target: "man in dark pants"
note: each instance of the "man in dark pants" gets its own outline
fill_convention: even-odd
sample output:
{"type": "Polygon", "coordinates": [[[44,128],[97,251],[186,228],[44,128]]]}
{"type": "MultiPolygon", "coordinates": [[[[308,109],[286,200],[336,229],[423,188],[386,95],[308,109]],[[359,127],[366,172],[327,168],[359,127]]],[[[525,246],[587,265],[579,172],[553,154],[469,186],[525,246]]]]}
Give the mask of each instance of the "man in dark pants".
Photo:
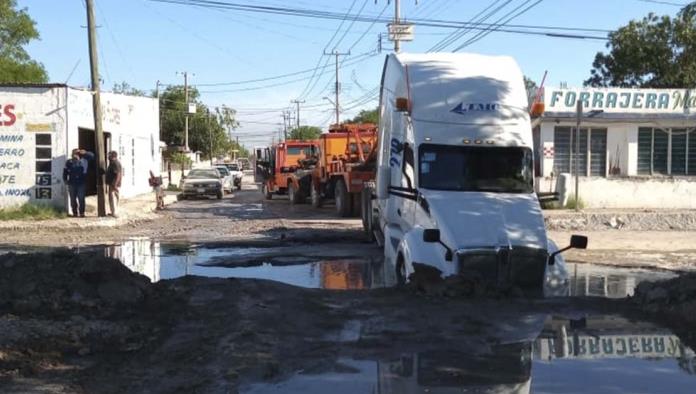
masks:
{"type": "Polygon", "coordinates": [[[68,186],[69,190],[69,194],[72,216],[77,217],[79,208],[79,217],[85,217],[85,197],[86,191],[85,186],[86,176],[88,168],[88,161],[94,159],[94,154],[81,149],[74,149],[72,152],[72,158],[66,161],[63,173],[63,180],[68,186]]]}
{"type": "Polygon", "coordinates": [[[106,172],[106,182],[108,190],[109,203],[112,217],[118,218],[118,213],[117,213],[119,201],[119,190],[121,185],[122,173],[122,167],[117,157],[118,156],[116,151],[111,151],[108,155],[109,163],[106,172]]]}

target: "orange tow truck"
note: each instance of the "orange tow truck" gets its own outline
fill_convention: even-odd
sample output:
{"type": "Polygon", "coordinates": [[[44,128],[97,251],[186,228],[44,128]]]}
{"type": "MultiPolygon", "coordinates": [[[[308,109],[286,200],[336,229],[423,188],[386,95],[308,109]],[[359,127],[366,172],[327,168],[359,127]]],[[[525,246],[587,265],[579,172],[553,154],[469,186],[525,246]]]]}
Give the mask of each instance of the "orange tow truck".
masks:
{"type": "Polygon", "coordinates": [[[310,190],[311,202],[314,207],[320,207],[325,199],[335,199],[336,213],[343,218],[353,215],[360,215],[360,196],[365,182],[374,180],[375,172],[374,165],[370,165],[368,157],[376,152],[377,146],[377,128],[375,124],[367,123],[360,124],[349,124],[333,125],[328,132],[321,135],[318,142],[319,147],[318,152],[317,162],[312,171],[310,190]]]}
{"type": "Polygon", "coordinates": [[[257,181],[262,183],[261,190],[266,199],[272,199],[274,194],[284,194],[288,193],[289,183],[292,190],[292,183],[290,180],[294,172],[301,168],[300,161],[312,156],[317,148],[317,140],[304,141],[300,140],[286,140],[286,141],[264,148],[256,149],[256,167],[257,181]]]}

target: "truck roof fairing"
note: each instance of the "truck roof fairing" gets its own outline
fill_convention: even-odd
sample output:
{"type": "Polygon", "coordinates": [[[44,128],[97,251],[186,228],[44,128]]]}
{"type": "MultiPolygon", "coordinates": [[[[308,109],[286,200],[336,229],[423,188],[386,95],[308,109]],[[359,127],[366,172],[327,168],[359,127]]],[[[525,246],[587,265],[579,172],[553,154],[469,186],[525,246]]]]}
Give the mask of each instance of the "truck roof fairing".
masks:
{"type": "Polygon", "coordinates": [[[461,144],[463,138],[496,140],[496,145],[532,146],[528,109],[528,100],[524,85],[522,72],[514,59],[507,56],[489,56],[465,53],[442,53],[412,54],[389,55],[386,67],[390,67],[389,62],[401,69],[403,79],[399,85],[406,87],[406,91],[386,92],[385,100],[406,96],[410,102],[410,111],[413,122],[416,142],[421,143],[425,137],[434,142],[461,144]]]}

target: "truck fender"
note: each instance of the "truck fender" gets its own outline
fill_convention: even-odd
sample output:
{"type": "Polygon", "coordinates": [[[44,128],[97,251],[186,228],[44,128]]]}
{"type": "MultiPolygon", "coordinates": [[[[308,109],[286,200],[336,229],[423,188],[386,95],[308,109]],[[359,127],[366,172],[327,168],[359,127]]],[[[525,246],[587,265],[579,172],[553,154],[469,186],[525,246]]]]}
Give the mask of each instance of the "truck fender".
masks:
{"type": "Polygon", "coordinates": [[[411,274],[414,270],[413,265],[415,263],[427,265],[435,268],[439,270],[442,277],[450,276],[456,273],[456,263],[453,261],[449,262],[444,259],[445,252],[444,248],[439,244],[435,243],[427,243],[423,241],[423,228],[417,225],[406,233],[399,244],[398,253],[401,253],[404,257],[406,264],[407,273],[411,274]]]}

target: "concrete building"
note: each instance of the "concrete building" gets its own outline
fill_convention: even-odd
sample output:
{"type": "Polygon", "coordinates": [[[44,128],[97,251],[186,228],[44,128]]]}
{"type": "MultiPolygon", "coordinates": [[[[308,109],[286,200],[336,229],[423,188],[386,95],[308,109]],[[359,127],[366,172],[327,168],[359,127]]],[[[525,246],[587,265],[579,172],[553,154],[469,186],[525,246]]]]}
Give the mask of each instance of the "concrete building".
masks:
{"type": "Polygon", "coordinates": [[[585,89],[547,89],[544,95],[545,112],[540,125],[535,131],[535,153],[537,157],[537,191],[547,192],[559,189],[567,196],[573,193],[573,183],[570,176],[562,177],[564,184],[558,185],[560,174],[575,174],[576,104],[578,100],[583,102],[584,111],[581,119],[579,153],[580,197],[588,207],[601,208],[696,208],[696,146],[696,91],[685,89],[650,89],[589,88],[585,89]]]}
{"type": "MultiPolygon", "coordinates": [[[[14,206],[29,202],[48,203],[57,207],[67,208],[67,188],[62,179],[62,173],[66,160],[73,148],[81,148],[94,152],[95,144],[91,93],[59,84],[42,84],[38,85],[0,85],[0,208],[14,206]]],[[[157,99],[108,93],[102,93],[103,125],[105,132],[105,153],[111,150],[117,151],[123,168],[121,197],[126,198],[151,191],[148,181],[149,170],[159,170],[161,161],[159,134],[159,109],[157,99]]],[[[90,162],[86,195],[96,194],[96,163],[90,162]]]]}

